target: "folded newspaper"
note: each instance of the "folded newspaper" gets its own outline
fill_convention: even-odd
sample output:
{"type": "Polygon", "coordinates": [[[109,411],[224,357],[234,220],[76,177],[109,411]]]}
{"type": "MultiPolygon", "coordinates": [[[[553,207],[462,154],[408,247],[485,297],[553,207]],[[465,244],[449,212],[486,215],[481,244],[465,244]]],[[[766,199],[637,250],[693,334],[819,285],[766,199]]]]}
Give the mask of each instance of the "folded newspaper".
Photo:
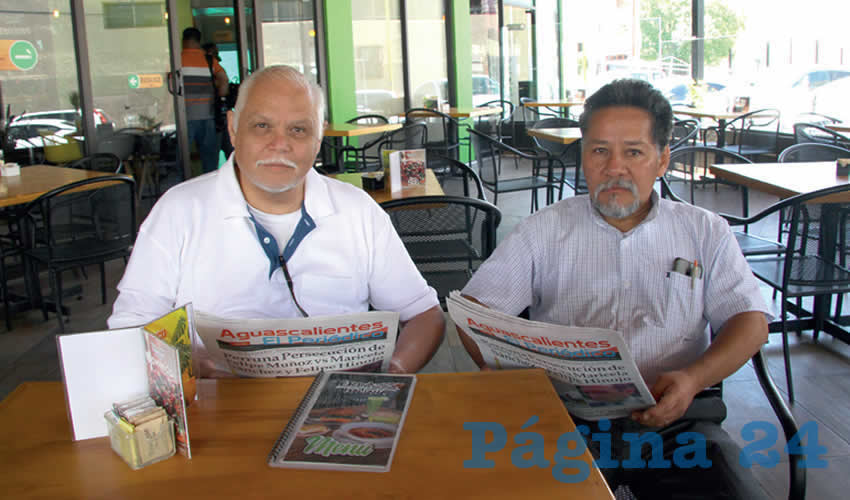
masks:
{"type": "Polygon", "coordinates": [[[228,319],[195,310],[195,326],[209,357],[221,369],[242,377],[275,377],[315,375],[322,371],[339,370],[382,372],[388,370],[396,339],[399,320],[399,313],[374,311],[354,314],[303,318],[267,319],[228,319]]]}
{"type": "Polygon", "coordinates": [[[538,367],[544,369],[571,414],[587,420],[625,417],[633,410],[651,407],[655,401],[638,370],[622,336],[617,331],[598,328],[572,327],[522,319],[485,307],[466,299],[459,292],[453,291],[447,301],[448,311],[453,321],[475,342],[487,364],[491,367],[501,369],[524,367],[538,367]]]}

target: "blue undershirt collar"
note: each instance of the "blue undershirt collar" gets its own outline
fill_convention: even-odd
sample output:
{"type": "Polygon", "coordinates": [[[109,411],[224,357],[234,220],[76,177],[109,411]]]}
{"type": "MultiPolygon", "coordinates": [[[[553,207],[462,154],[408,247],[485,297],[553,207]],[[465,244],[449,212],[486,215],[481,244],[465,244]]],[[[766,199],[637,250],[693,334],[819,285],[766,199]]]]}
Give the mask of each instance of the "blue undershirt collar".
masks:
{"type": "Polygon", "coordinates": [[[286,262],[290,259],[302,241],[316,226],[315,222],[308,213],[302,201],[301,212],[301,217],[292,235],[284,248],[282,255],[281,254],[279,245],[274,236],[260,224],[249,210],[249,216],[255,227],[258,240],[270,263],[269,280],[276,269],[281,265],[280,260],[281,256],[286,262]]]}

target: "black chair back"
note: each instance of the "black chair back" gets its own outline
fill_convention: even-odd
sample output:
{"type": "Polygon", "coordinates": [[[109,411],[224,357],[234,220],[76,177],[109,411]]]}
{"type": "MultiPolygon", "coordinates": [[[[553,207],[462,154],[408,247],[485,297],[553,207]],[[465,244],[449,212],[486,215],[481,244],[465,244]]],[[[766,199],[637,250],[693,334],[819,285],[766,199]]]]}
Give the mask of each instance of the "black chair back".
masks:
{"type": "Polygon", "coordinates": [[[672,136],[670,142],[670,149],[672,150],[686,146],[695,146],[699,130],[699,122],[694,119],[689,119],[685,120],[676,120],[673,125],[672,136]]]}
{"type": "Polygon", "coordinates": [[[850,158],[850,149],[823,143],[799,143],[788,147],[780,153],[778,160],[780,163],[834,161],[841,158],[850,158]]]}
{"type": "Polygon", "coordinates": [[[829,144],[845,148],[850,148],[850,138],[842,134],[820,125],[812,123],[794,123],[794,134],[796,143],[816,143],[829,144]]]}
{"type": "Polygon", "coordinates": [[[462,289],[480,264],[490,256],[496,245],[496,232],[501,219],[501,212],[495,205],[483,200],[454,196],[422,196],[385,202],[380,205],[387,211],[395,228],[413,261],[429,284],[436,289],[442,305],[445,307],[445,300],[451,291],[462,289]]]}
{"type": "Polygon", "coordinates": [[[96,171],[110,173],[121,173],[123,169],[123,164],[120,158],[114,154],[110,153],[96,153],[79,159],[64,166],[67,168],[72,168],[96,171]]]}
{"type": "MultiPolygon", "coordinates": [[[[716,182],[709,174],[708,170],[712,164],[731,163],[753,163],[751,160],[730,150],[707,146],[683,146],[671,151],[668,169],[665,174],[669,184],[676,182],[689,182],[690,203],[694,204],[696,184],[711,182],[716,182]]],[[[742,214],[746,215],[748,202],[746,189],[741,187],[742,199],[742,214]]]]}
{"type": "Polygon", "coordinates": [[[448,157],[457,157],[460,146],[457,133],[460,124],[455,119],[448,115],[439,111],[425,108],[412,108],[405,113],[405,124],[423,123],[428,127],[426,149],[431,153],[436,153],[448,157]]]}
{"type": "MultiPolygon", "coordinates": [[[[475,187],[475,198],[487,201],[484,191],[484,187],[480,177],[470,166],[458,160],[440,156],[437,160],[451,167],[455,174],[455,176],[459,175],[462,181],[463,189],[463,195],[467,197],[471,197],[470,191],[470,183],[475,187]]],[[[443,182],[449,182],[448,178],[443,182]]]]}
{"type": "Polygon", "coordinates": [[[400,129],[387,133],[378,146],[378,156],[383,159],[383,151],[389,150],[424,149],[426,146],[428,136],[427,127],[424,123],[415,123],[411,124],[407,124],[400,129]]]}
{"type": "MultiPolygon", "coordinates": [[[[24,206],[21,212],[21,229],[23,250],[28,269],[33,270],[46,267],[50,276],[60,328],[64,331],[64,322],[62,318],[62,272],[76,267],[99,264],[101,276],[101,300],[106,304],[106,295],[104,262],[118,258],[129,258],[136,236],[136,212],[135,181],[127,176],[111,175],[91,178],[65,185],[47,192],[24,206]]],[[[47,316],[45,302],[41,301],[45,320],[47,316]]],[[[37,274],[33,273],[33,281],[37,283],[37,274]]],[[[36,294],[41,289],[36,285],[36,294]]]]}

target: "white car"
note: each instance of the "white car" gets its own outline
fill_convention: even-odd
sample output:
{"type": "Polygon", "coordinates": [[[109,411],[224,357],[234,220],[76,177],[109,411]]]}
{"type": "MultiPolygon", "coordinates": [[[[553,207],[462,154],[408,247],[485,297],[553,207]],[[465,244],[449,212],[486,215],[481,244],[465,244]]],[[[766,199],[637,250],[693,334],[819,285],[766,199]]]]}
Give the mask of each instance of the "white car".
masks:
{"type": "MultiPolygon", "coordinates": [[[[472,105],[477,106],[491,101],[500,99],[500,86],[495,80],[487,75],[481,74],[476,74],[472,76],[472,105]]],[[[426,97],[436,97],[439,103],[448,102],[448,86],[447,79],[425,81],[415,89],[411,101],[411,107],[422,107],[426,97]]]]}
{"type": "Polygon", "coordinates": [[[48,136],[60,138],[65,136],[72,135],[78,132],[74,123],[59,119],[25,118],[19,118],[14,120],[8,125],[7,132],[7,141],[14,141],[14,149],[41,148],[44,146],[43,136],[48,136]]]}
{"type": "MultiPolygon", "coordinates": [[[[67,122],[74,123],[80,118],[80,112],[75,109],[65,109],[63,110],[58,110],[34,112],[24,113],[12,119],[12,123],[22,120],[46,119],[59,120],[63,120],[67,122]]],[[[113,123],[102,109],[94,109],[93,114],[95,125],[100,125],[113,123]]]]}

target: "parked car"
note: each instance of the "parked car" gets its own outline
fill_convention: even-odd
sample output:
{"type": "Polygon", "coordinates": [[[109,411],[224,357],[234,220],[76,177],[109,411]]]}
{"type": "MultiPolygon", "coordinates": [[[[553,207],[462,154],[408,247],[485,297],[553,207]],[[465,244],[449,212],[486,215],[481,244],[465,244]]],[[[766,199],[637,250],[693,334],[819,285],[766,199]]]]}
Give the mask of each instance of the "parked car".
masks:
{"type": "MultiPolygon", "coordinates": [[[[363,89],[356,91],[356,102],[358,114],[387,114],[393,111],[395,102],[399,99],[392,91],[384,89],[363,89]]],[[[398,106],[400,111],[403,106],[398,106]]]]}
{"type": "Polygon", "coordinates": [[[812,92],[811,101],[811,107],[810,111],[837,118],[845,122],[850,122],[850,100],[847,99],[850,94],[850,78],[842,78],[823,85],[817,88],[812,92]]]}
{"type": "MultiPolygon", "coordinates": [[[[60,110],[33,112],[24,113],[12,119],[12,123],[21,120],[44,119],[50,119],[63,120],[75,124],[80,117],[80,112],[75,109],[60,110]]],[[[97,108],[93,112],[96,127],[98,125],[112,124],[112,121],[102,109],[97,108]]]]}
{"type": "MultiPolygon", "coordinates": [[[[691,94],[689,84],[681,83],[670,88],[664,93],[672,105],[694,105],[693,98],[691,94]]],[[[709,81],[705,83],[707,90],[704,106],[714,108],[714,105],[722,101],[725,103],[726,99],[725,91],[727,85],[717,82],[709,81]]]]}
{"type": "MultiPolygon", "coordinates": [[[[487,102],[500,99],[500,87],[497,81],[485,74],[474,74],[472,77],[472,105],[477,106],[487,102]]],[[[413,107],[420,107],[424,104],[425,97],[436,97],[440,103],[444,102],[448,102],[448,86],[447,79],[427,81],[419,85],[414,91],[411,101],[413,107]]]]}
{"type": "Polygon", "coordinates": [[[77,131],[76,125],[72,122],[60,119],[34,118],[21,118],[19,117],[11,122],[7,129],[7,141],[14,144],[14,149],[43,148],[44,145],[43,136],[47,136],[62,137],[75,134],[77,131]]]}

